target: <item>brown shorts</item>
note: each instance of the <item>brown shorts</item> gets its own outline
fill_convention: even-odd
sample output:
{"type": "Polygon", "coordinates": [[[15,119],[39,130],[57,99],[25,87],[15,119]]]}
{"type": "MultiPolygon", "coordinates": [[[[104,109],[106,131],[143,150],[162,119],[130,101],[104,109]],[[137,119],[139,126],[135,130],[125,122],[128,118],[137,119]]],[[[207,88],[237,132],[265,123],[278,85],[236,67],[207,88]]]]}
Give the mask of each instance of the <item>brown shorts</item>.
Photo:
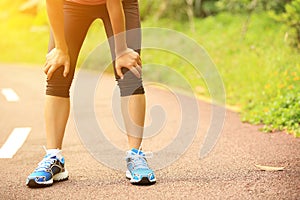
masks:
{"type": "MultiPolygon", "coordinates": [[[[64,10],[64,21],[65,35],[70,57],[70,71],[67,77],[63,77],[63,67],[58,68],[54,73],[51,79],[47,81],[46,94],[52,96],[69,97],[69,91],[74,75],[78,55],[89,28],[93,21],[97,19],[101,19],[104,25],[107,37],[109,40],[112,58],[113,62],[115,60],[114,47],[113,32],[108,12],[105,4],[99,5],[84,5],[72,2],[65,1],[64,10]]],[[[126,39],[128,47],[134,50],[140,54],[141,44],[140,17],[139,13],[138,0],[124,0],[123,5],[126,23],[126,30],[134,30],[126,34],[126,39]]],[[[121,80],[119,76],[116,73],[115,66],[114,71],[116,79],[120,88],[121,96],[127,96],[135,94],[143,94],[144,90],[141,78],[137,78],[133,73],[126,68],[121,68],[125,78],[121,80]]],[[[50,34],[49,51],[55,47],[55,46],[52,34],[50,34]]]]}

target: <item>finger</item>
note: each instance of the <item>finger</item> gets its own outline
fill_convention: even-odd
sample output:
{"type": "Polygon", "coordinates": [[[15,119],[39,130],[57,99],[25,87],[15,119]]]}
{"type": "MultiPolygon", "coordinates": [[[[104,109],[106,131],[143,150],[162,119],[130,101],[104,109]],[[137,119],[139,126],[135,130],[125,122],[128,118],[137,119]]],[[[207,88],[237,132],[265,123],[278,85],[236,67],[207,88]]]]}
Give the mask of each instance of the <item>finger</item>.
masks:
{"type": "Polygon", "coordinates": [[[118,66],[116,66],[116,72],[118,76],[119,76],[122,80],[124,76],[122,72],[120,67],[118,66]]]}
{"type": "Polygon", "coordinates": [[[142,71],[141,65],[140,67],[137,63],[135,67],[136,68],[140,75],[141,77],[142,71]]]}
{"type": "Polygon", "coordinates": [[[142,67],[142,62],[140,56],[139,56],[137,60],[138,65],[141,67],[142,67]]]}
{"type": "Polygon", "coordinates": [[[64,65],[64,70],[63,75],[65,78],[68,74],[70,69],[70,65],[69,61],[66,61],[64,65]]]}
{"type": "Polygon", "coordinates": [[[130,71],[138,78],[140,78],[140,74],[138,70],[137,71],[136,67],[132,67],[131,69],[130,67],[130,71]]]}
{"type": "Polygon", "coordinates": [[[47,74],[47,79],[50,80],[55,70],[55,68],[53,65],[49,70],[47,74]]]}
{"type": "Polygon", "coordinates": [[[47,75],[48,72],[50,67],[51,67],[50,63],[49,65],[48,62],[46,62],[44,67],[43,70],[46,75],[47,75]]]}
{"type": "Polygon", "coordinates": [[[139,54],[135,52],[136,53],[134,57],[133,56],[134,62],[137,62],[140,66],[141,64],[141,59],[139,54]]]}

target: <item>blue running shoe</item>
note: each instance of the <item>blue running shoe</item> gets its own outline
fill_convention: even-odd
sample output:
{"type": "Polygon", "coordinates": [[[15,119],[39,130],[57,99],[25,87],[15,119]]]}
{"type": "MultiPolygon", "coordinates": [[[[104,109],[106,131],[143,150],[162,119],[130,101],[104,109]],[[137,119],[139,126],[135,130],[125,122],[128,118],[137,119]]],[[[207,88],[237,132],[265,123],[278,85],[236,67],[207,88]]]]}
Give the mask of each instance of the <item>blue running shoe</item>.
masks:
{"type": "Polygon", "coordinates": [[[148,166],[146,158],[147,157],[146,154],[139,150],[133,148],[132,150],[128,151],[127,152],[126,160],[127,164],[126,178],[130,179],[131,184],[144,185],[148,185],[153,184],[157,181],[156,180],[153,170],[151,170],[148,166]]]}
{"type": "Polygon", "coordinates": [[[61,154],[61,150],[60,150],[55,154],[47,154],[43,159],[38,165],[38,166],[33,173],[29,175],[26,181],[26,185],[29,187],[34,188],[50,186],[52,185],[54,181],[60,181],[67,180],[68,178],[68,171],[64,168],[65,163],[64,158],[61,154]]]}

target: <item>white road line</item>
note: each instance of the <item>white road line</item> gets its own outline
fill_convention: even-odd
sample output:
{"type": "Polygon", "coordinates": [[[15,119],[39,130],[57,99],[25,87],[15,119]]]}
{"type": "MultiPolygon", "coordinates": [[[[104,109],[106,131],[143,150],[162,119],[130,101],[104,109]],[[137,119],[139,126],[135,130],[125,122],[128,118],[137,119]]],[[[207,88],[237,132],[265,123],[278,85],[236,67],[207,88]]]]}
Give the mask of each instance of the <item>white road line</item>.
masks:
{"type": "Polygon", "coordinates": [[[14,129],[0,150],[0,158],[12,158],[25,141],[31,130],[31,128],[29,127],[24,127],[20,128],[14,128],[14,129]]]}
{"type": "Polygon", "coordinates": [[[14,102],[19,101],[19,97],[13,89],[9,88],[3,88],[1,91],[1,93],[5,96],[6,100],[10,102],[14,102]]]}

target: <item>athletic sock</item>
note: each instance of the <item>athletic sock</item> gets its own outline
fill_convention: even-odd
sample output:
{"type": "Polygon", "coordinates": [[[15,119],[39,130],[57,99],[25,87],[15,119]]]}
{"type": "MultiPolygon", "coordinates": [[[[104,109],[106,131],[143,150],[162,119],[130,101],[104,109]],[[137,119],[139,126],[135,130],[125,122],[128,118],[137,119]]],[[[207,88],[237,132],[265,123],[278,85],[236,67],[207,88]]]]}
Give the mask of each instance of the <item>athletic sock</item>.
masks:
{"type": "Polygon", "coordinates": [[[62,158],[62,150],[58,149],[47,149],[46,152],[47,156],[48,154],[52,155],[55,155],[60,158],[61,156],[62,158]]]}

